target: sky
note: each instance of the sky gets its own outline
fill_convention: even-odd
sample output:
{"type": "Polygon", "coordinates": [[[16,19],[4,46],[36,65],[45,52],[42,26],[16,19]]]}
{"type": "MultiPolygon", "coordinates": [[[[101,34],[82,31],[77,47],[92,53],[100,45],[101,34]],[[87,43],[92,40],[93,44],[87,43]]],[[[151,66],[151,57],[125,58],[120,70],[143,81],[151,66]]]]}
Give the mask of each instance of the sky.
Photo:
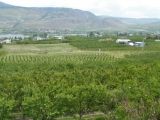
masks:
{"type": "Polygon", "coordinates": [[[160,18],[160,0],[0,0],[2,2],[8,3],[13,5],[29,7],[63,7],[79,9],[83,10],[90,11],[97,15],[102,15],[118,17],[140,18],[160,18]]]}

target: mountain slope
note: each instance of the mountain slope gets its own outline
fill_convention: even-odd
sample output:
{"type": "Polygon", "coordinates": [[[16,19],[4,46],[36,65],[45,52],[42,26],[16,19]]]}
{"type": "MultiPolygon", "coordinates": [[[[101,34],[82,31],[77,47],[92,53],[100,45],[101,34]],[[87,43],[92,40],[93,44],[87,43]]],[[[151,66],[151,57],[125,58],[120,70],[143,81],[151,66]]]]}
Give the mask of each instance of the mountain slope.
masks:
{"type": "Polygon", "coordinates": [[[0,3],[0,8],[8,8],[6,7],[10,8],[8,7],[14,7],[14,6],[1,2],[0,3]]]}
{"type": "Polygon", "coordinates": [[[98,30],[106,29],[110,28],[117,27],[122,24],[122,22],[118,20],[109,20],[105,18],[101,18],[97,16],[96,16],[92,13],[91,12],[74,9],[66,8],[32,8],[18,7],[12,6],[2,3],[1,2],[0,13],[0,29],[17,30],[43,30],[41,31],[50,30],[98,30]]]}
{"type": "Polygon", "coordinates": [[[154,30],[154,26],[157,29],[156,23],[160,23],[160,19],[142,19],[124,18],[120,18],[105,16],[97,16],[90,12],[76,9],[66,8],[36,8],[32,7],[28,8],[29,7],[21,7],[9,5],[4,3],[0,2],[0,32],[5,31],[9,32],[14,31],[23,32],[23,31],[27,32],[48,31],[86,31],[101,30],[118,31],[139,30],[137,29],[144,30],[150,30],[148,29],[151,25],[154,30]]]}

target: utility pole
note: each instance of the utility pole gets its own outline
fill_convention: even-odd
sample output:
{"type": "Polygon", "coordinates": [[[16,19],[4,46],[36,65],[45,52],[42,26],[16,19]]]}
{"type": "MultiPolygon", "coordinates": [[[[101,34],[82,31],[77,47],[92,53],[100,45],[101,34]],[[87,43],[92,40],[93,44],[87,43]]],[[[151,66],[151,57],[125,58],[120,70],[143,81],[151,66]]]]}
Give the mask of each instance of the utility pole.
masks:
{"type": "Polygon", "coordinates": [[[146,39],[146,35],[143,39],[142,44],[143,42],[142,51],[144,51],[145,42],[144,42],[146,39]]]}

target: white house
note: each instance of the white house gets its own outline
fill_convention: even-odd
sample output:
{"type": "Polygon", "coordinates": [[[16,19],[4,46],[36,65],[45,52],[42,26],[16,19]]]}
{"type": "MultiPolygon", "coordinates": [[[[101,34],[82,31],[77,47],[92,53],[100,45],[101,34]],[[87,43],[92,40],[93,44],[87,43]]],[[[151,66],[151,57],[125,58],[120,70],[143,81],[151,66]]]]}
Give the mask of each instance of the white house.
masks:
{"type": "Polygon", "coordinates": [[[122,44],[130,46],[143,47],[144,47],[145,43],[143,42],[134,42],[128,39],[117,39],[116,42],[118,44],[122,44]]]}
{"type": "Polygon", "coordinates": [[[25,36],[21,34],[0,34],[0,38],[6,38],[14,40],[21,40],[22,38],[22,40],[29,37],[30,36],[25,36]]]}
{"type": "Polygon", "coordinates": [[[129,47],[130,46],[134,46],[136,44],[133,42],[128,42],[129,47]]]}
{"type": "Polygon", "coordinates": [[[121,44],[126,44],[126,45],[132,40],[126,39],[118,39],[117,38],[116,43],[121,44]]]}
{"type": "Polygon", "coordinates": [[[11,39],[1,39],[0,42],[2,44],[11,44],[11,39]]]}
{"type": "Polygon", "coordinates": [[[64,36],[54,36],[55,39],[62,40],[64,39],[64,36]]]}
{"type": "Polygon", "coordinates": [[[135,42],[134,45],[138,47],[144,47],[145,43],[143,42],[135,42]]]}
{"type": "Polygon", "coordinates": [[[43,38],[38,36],[33,39],[39,41],[41,40],[45,40],[47,38],[43,38]]]}
{"type": "Polygon", "coordinates": [[[155,42],[160,42],[160,40],[155,40],[155,42]]]}

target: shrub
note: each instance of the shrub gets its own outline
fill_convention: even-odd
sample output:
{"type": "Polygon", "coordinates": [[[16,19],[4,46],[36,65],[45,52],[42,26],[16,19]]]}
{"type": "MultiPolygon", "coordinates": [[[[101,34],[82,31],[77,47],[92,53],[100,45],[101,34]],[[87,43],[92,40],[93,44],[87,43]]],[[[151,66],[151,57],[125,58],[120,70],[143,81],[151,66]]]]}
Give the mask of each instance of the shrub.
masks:
{"type": "Polygon", "coordinates": [[[0,48],[4,47],[3,46],[0,42],[0,48]]]}

